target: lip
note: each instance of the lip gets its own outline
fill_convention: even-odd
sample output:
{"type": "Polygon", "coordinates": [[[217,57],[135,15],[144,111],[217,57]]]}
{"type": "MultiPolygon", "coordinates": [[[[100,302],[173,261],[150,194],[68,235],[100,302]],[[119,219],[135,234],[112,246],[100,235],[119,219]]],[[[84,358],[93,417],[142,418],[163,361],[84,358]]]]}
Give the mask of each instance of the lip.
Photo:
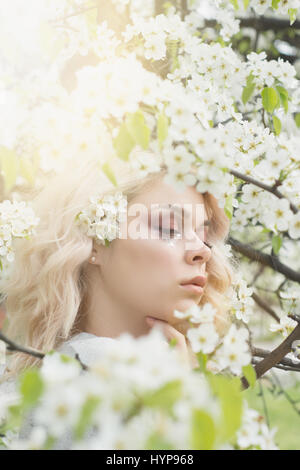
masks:
{"type": "Polygon", "coordinates": [[[203,288],[201,286],[194,284],[181,284],[180,286],[185,289],[189,291],[198,295],[203,293],[203,288]]]}
{"type": "Polygon", "coordinates": [[[203,275],[199,275],[191,279],[185,281],[180,284],[183,285],[195,285],[199,287],[204,288],[205,285],[207,281],[207,277],[203,275]]]}

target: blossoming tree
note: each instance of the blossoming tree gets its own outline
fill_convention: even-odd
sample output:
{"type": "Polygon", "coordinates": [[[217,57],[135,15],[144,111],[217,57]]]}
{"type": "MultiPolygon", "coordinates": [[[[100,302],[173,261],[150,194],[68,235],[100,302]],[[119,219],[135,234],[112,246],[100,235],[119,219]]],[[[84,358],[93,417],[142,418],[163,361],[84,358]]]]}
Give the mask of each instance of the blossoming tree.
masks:
{"type": "Polygon", "coordinates": [[[299,306],[300,168],[299,164],[300,122],[300,89],[296,69],[299,0],[190,0],[142,2],[138,0],[31,0],[27,2],[12,0],[11,6],[1,6],[0,58],[2,68],[0,80],[0,158],[3,181],[3,201],[0,211],[0,251],[3,275],[9,275],[15,238],[34,235],[38,221],[30,207],[16,197],[21,187],[43,184],[43,176],[51,172],[63,172],[67,158],[82,160],[87,155],[98,156],[100,147],[105,149],[101,157],[101,169],[114,185],[116,181],[112,160],[116,158],[138,170],[141,176],[158,170],[158,154],[169,169],[165,180],[180,190],[194,184],[198,191],[212,193],[231,221],[231,233],[225,248],[228,257],[237,256],[241,265],[241,276],[236,279],[232,299],[231,314],[236,320],[221,343],[213,325],[214,309],[210,304],[174,314],[191,322],[188,337],[200,364],[196,371],[184,371],[174,349],[164,347],[158,331],[137,341],[125,335],[100,365],[87,369],[80,359],[67,358],[53,351],[47,355],[20,347],[1,334],[1,350],[21,350],[44,358],[41,371],[28,371],[20,381],[21,403],[10,407],[10,417],[3,428],[3,443],[14,448],[50,448],[70,428],[73,432],[73,448],[273,448],[273,433],[243,399],[241,387],[246,388],[272,367],[300,371],[296,348],[300,339],[299,306]],[[275,323],[268,328],[283,334],[285,340],[272,352],[259,349],[252,344],[248,326],[255,306],[271,316],[275,323]],[[23,422],[24,413],[34,412],[36,426],[28,439],[6,437],[23,422]],[[101,427],[102,418],[111,423],[110,431],[101,427]],[[262,294],[270,286],[274,287],[265,299],[262,294]],[[8,34],[12,24],[15,35],[8,34]],[[279,55],[284,48],[285,60],[279,55]],[[146,354],[148,348],[157,354],[146,354]],[[167,369],[156,366],[166,363],[167,369]]]}

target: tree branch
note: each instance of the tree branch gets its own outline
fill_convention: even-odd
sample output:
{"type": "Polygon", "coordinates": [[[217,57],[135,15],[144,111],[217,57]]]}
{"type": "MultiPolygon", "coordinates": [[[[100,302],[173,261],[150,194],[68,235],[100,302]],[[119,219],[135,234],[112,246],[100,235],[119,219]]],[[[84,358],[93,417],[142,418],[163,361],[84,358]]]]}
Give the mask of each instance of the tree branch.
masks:
{"type": "Polygon", "coordinates": [[[270,372],[277,383],[278,388],[279,386],[280,392],[281,393],[282,393],[291,405],[295,411],[299,414],[300,414],[300,410],[298,409],[297,405],[299,402],[299,400],[295,400],[291,398],[289,394],[285,391],[279,379],[276,374],[272,371],[270,372]]]}
{"type": "Polygon", "coordinates": [[[269,305],[269,304],[258,295],[254,292],[252,295],[252,297],[257,304],[258,305],[271,316],[279,323],[280,322],[280,318],[279,317],[276,313],[269,305]]]}
{"type": "Polygon", "coordinates": [[[155,16],[156,16],[160,14],[164,13],[163,3],[164,5],[165,1],[163,0],[155,0],[155,16]]]}
{"type": "MultiPolygon", "coordinates": [[[[286,371],[293,372],[300,372],[300,368],[295,368],[287,366],[281,365],[280,363],[273,366],[272,365],[272,369],[274,368],[286,371]]],[[[253,365],[258,365],[261,361],[257,358],[253,358],[251,362],[252,362],[253,365]]]]}
{"type": "MultiPolygon", "coordinates": [[[[43,360],[46,354],[32,348],[29,348],[21,346],[12,341],[8,338],[1,332],[0,333],[0,340],[1,340],[7,344],[7,350],[13,352],[21,352],[32,356],[43,360]]],[[[78,361],[80,364],[83,370],[88,370],[88,367],[83,363],[81,361],[78,354],[76,354],[75,357],[78,361]]]]}
{"type": "Polygon", "coordinates": [[[300,29],[300,21],[296,20],[291,26],[289,20],[260,16],[261,17],[256,17],[240,18],[240,27],[251,27],[257,30],[262,31],[272,30],[276,32],[278,31],[280,32],[284,29],[291,28],[296,29],[300,29]]]}
{"type": "Polygon", "coordinates": [[[50,21],[52,23],[63,22],[68,19],[72,17],[77,16],[79,15],[95,9],[98,8],[98,5],[96,4],[89,7],[87,7],[76,10],[72,13],[55,19],[50,21]]]}
{"type": "Polygon", "coordinates": [[[0,333],[0,340],[1,340],[7,344],[7,349],[8,351],[12,351],[21,352],[32,356],[37,358],[42,359],[44,358],[45,354],[37,350],[35,350],[31,348],[27,348],[19,345],[9,339],[1,332],[0,333]]]}
{"type": "MultiPolygon", "coordinates": [[[[257,180],[249,176],[243,174],[235,170],[230,170],[230,174],[244,181],[252,184],[273,194],[280,199],[285,198],[286,198],[277,188],[279,182],[277,182],[272,186],[268,185],[257,180]]],[[[296,206],[290,202],[290,207],[293,213],[296,214],[298,213],[298,210],[296,206]]]]}
{"type": "Polygon", "coordinates": [[[300,273],[290,268],[282,263],[278,258],[278,257],[263,253],[260,251],[253,248],[248,244],[245,244],[231,237],[229,237],[227,241],[232,247],[235,251],[240,253],[252,260],[260,263],[265,266],[267,266],[278,272],[282,274],[292,281],[300,283],[300,273]]]}
{"type": "Polygon", "coordinates": [[[181,18],[183,21],[185,17],[188,13],[188,7],[187,0],[180,0],[181,6],[181,18]]]}
{"type": "MultiPolygon", "coordinates": [[[[256,376],[258,380],[262,376],[269,370],[273,367],[282,368],[285,370],[300,371],[300,367],[296,365],[292,368],[288,366],[282,365],[280,363],[285,356],[292,350],[292,343],[296,340],[300,340],[300,325],[299,323],[289,336],[276,348],[271,352],[261,361],[255,365],[256,376]]],[[[249,386],[249,384],[245,377],[241,378],[242,385],[242,389],[247,389],[249,386]]]]}
{"type": "MultiPolygon", "coordinates": [[[[300,29],[300,21],[296,20],[291,26],[289,20],[261,16],[259,17],[237,18],[240,22],[240,27],[249,27],[261,31],[265,31],[272,30],[276,32],[278,31],[280,32],[285,29],[291,28],[296,29],[300,29]]],[[[216,20],[205,20],[205,27],[215,28],[218,24],[216,20]]]]}
{"type": "MultiPolygon", "coordinates": [[[[253,356],[255,357],[264,358],[268,357],[271,353],[270,351],[261,348],[253,347],[252,346],[251,351],[253,356]]],[[[295,364],[290,358],[283,358],[277,363],[286,366],[288,366],[293,368],[293,370],[299,370],[300,372],[300,362],[299,360],[299,364],[295,364]]]]}

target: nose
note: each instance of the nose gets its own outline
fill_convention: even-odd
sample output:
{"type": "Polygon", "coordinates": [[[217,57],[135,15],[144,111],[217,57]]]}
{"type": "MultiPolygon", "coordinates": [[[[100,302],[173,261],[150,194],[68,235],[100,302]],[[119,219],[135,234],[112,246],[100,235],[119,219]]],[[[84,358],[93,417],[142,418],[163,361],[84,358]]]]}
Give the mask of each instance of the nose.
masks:
{"type": "Polygon", "coordinates": [[[192,240],[186,242],[185,255],[185,259],[187,263],[192,264],[197,264],[195,263],[203,264],[208,262],[212,255],[211,250],[195,233],[195,238],[192,240]]]}

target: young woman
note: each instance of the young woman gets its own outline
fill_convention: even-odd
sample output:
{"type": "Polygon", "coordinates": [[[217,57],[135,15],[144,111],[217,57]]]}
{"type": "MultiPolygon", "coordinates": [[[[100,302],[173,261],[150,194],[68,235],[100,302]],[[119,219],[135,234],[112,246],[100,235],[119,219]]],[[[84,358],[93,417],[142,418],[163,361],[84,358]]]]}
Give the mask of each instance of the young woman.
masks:
{"type": "MultiPolygon", "coordinates": [[[[184,312],[193,305],[209,302],[214,305],[218,312],[216,326],[219,332],[228,328],[227,314],[233,268],[225,254],[224,245],[229,229],[229,221],[212,194],[200,194],[193,185],[180,192],[165,181],[166,167],[161,164],[161,171],[140,178],[135,170],[123,168],[118,174],[118,188],[114,187],[104,175],[100,178],[99,163],[91,159],[65,173],[51,177],[44,188],[36,194],[32,201],[35,212],[40,219],[36,237],[29,240],[23,240],[17,245],[14,269],[9,280],[2,285],[8,317],[8,325],[4,333],[19,344],[45,352],[55,349],[67,351],[81,344],[82,360],[87,359],[90,345],[94,355],[106,343],[127,332],[136,337],[147,334],[154,325],[160,326],[167,340],[177,338],[177,346],[188,359],[190,355],[185,333],[187,324],[174,316],[174,309],[184,312]],[[139,221],[142,228],[150,227],[158,235],[154,237],[138,238],[129,229],[134,227],[135,215],[128,215],[126,237],[115,239],[107,246],[96,243],[94,238],[83,232],[78,224],[74,223],[76,216],[88,206],[90,196],[96,194],[114,194],[118,189],[126,197],[128,214],[133,206],[138,204],[145,209],[139,221]],[[190,209],[190,222],[183,234],[180,224],[181,216],[175,215],[174,206],[190,209]],[[200,287],[194,289],[185,285],[198,276],[200,287]],[[167,211],[171,225],[165,228],[163,215],[167,211]],[[196,210],[199,205],[203,207],[202,218],[196,217],[196,210]],[[163,236],[167,228],[171,236],[163,236]],[[158,210],[160,216],[153,223],[158,210]]],[[[22,353],[12,353],[9,358],[9,362],[3,378],[15,377],[19,372],[29,367],[40,364],[40,360],[22,353]]]]}

